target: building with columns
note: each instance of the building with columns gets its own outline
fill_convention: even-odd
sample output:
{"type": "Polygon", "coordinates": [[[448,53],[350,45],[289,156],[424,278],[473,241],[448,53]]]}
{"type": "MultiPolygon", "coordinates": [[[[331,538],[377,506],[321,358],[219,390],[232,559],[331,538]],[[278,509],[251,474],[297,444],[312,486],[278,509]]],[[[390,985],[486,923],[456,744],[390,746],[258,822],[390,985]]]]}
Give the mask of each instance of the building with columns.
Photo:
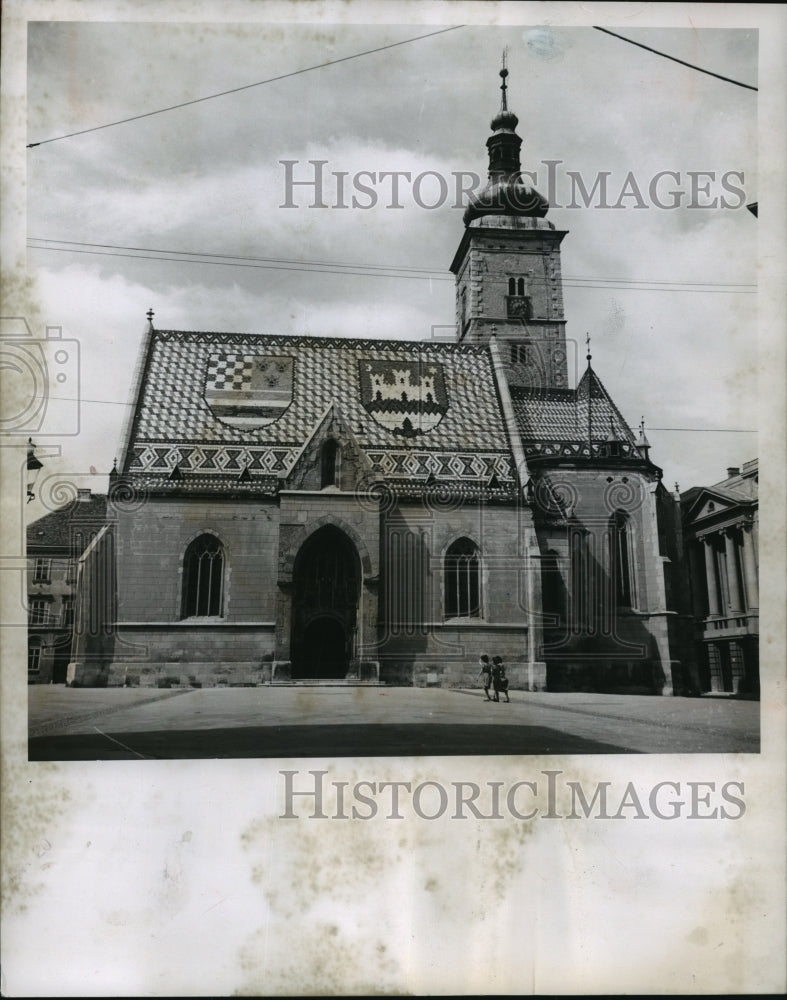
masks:
{"type": "Polygon", "coordinates": [[[692,607],[695,621],[695,644],[700,688],[703,692],[759,695],[758,488],[758,459],[752,459],[741,467],[728,467],[726,479],[712,486],[691,488],[681,495],[685,539],[689,560],[692,607]]]}
{"type": "Polygon", "coordinates": [[[593,368],[588,347],[579,385],[570,385],[573,343],[566,336],[560,254],[565,232],[546,219],[548,202],[522,180],[517,116],[508,109],[504,68],[501,106],[490,127],[488,185],[469,203],[452,269],[456,279],[457,327],[455,343],[416,340],[347,339],[160,329],[149,312],[129,421],[110,487],[111,521],[91,552],[102,567],[83,566],[85,579],[103,576],[109,552],[116,566],[109,627],[89,630],[101,639],[76,647],[68,675],[74,684],[233,685],[319,681],[459,686],[475,685],[480,654],[502,655],[513,688],[673,694],[692,689],[690,623],[679,566],[682,558],[680,511],[651,458],[643,425],[634,434],[593,368]]]}

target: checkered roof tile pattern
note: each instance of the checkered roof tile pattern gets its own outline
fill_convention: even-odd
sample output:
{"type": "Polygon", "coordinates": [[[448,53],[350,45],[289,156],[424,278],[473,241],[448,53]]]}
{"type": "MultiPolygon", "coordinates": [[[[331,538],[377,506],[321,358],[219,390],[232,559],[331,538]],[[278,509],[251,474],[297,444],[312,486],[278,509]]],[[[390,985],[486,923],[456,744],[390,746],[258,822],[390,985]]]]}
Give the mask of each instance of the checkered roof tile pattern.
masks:
{"type": "MultiPolygon", "coordinates": [[[[588,433],[588,401],[586,393],[580,394],[578,390],[556,390],[540,392],[531,392],[512,390],[513,407],[523,443],[539,441],[562,442],[586,441],[588,433]]],[[[594,391],[590,402],[591,434],[594,441],[606,441],[612,427],[616,439],[633,445],[635,441],[633,433],[605,391],[598,394],[594,391]]]]}
{"type": "Polygon", "coordinates": [[[402,448],[403,439],[375,421],[362,405],[359,381],[359,360],[421,362],[442,365],[449,402],[447,411],[435,428],[411,440],[413,447],[434,451],[510,451],[489,356],[484,348],[416,342],[162,331],[154,332],[144,372],[131,449],[150,441],[176,444],[303,445],[332,401],[340,408],[364,448],[402,448]],[[267,426],[251,429],[233,427],[215,417],[205,397],[209,360],[218,353],[243,357],[252,355],[293,356],[292,403],[282,416],[267,426]]]}

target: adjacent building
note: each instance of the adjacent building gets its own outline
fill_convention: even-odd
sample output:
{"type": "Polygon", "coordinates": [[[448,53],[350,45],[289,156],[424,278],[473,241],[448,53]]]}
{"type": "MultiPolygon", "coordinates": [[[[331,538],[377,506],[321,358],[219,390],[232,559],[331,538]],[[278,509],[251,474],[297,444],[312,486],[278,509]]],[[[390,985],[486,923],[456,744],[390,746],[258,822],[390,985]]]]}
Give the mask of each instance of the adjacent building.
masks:
{"type": "Polygon", "coordinates": [[[695,623],[694,640],[700,690],[704,692],[759,695],[758,486],[758,459],[753,459],[742,466],[728,468],[726,478],[711,486],[696,486],[681,494],[686,548],[688,553],[692,604],[695,623]]]}
{"type": "Polygon", "coordinates": [[[42,517],[27,527],[27,549],[26,604],[28,611],[28,683],[35,684],[66,683],[68,665],[71,660],[78,587],[78,578],[80,558],[96,533],[105,525],[107,504],[106,497],[92,494],[89,489],[79,489],[73,502],[42,517]]]}

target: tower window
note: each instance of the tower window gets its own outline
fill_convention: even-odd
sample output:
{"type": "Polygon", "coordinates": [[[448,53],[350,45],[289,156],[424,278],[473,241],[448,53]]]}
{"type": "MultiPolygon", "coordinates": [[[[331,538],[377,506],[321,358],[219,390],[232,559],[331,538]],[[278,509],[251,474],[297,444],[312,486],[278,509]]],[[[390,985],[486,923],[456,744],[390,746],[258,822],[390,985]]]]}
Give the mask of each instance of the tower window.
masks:
{"type": "Polygon", "coordinates": [[[183,595],[182,617],[223,616],[224,551],[221,543],[214,535],[204,534],[192,542],[188,547],[184,558],[183,595]]]}
{"type": "Polygon", "coordinates": [[[511,362],[515,364],[531,364],[533,361],[532,353],[530,347],[524,344],[511,344],[510,351],[511,362]]]}
{"type": "Polygon", "coordinates": [[[445,609],[446,617],[480,617],[480,561],[478,548],[469,538],[462,538],[453,543],[446,554],[445,561],[445,609]]]}

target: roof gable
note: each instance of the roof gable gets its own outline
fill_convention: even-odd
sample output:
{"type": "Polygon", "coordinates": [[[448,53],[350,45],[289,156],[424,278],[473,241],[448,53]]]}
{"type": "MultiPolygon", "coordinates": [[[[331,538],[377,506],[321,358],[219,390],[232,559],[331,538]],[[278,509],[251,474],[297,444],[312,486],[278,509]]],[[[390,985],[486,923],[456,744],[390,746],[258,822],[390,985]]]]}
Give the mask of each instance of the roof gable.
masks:
{"type": "Polygon", "coordinates": [[[700,488],[694,497],[690,499],[685,514],[686,520],[695,523],[705,519],[715,518],[727,512],[733,511],[742,506],[752,506],[751,498],[725,495],[716,488],[700,488]]]}
{"type": "Polygon", "coordinates": [[[621,456],[639,460],[634,435],[593,369],[587,369],[576,390],[566,389],[512,389],[512,402],[526,454],[531,457],[564,457],[587,458],[599,454],[599,447],[611,438],[620,444],[621,456]]]}
{"type": "Polygon", "coordinates": [[[286,487],[298,489],[308,488],[319,489],[323,488],[320,465],[320,459],[323,446],[329,441],[335,441],[341,450],[342,460],[339,481],[329,485],[354,490],[363,477],[373,478],[372,466],[368,457],[362,450],[348,423],[336,404],[331,404],[304,445],[286,478],[286,487]]]}

